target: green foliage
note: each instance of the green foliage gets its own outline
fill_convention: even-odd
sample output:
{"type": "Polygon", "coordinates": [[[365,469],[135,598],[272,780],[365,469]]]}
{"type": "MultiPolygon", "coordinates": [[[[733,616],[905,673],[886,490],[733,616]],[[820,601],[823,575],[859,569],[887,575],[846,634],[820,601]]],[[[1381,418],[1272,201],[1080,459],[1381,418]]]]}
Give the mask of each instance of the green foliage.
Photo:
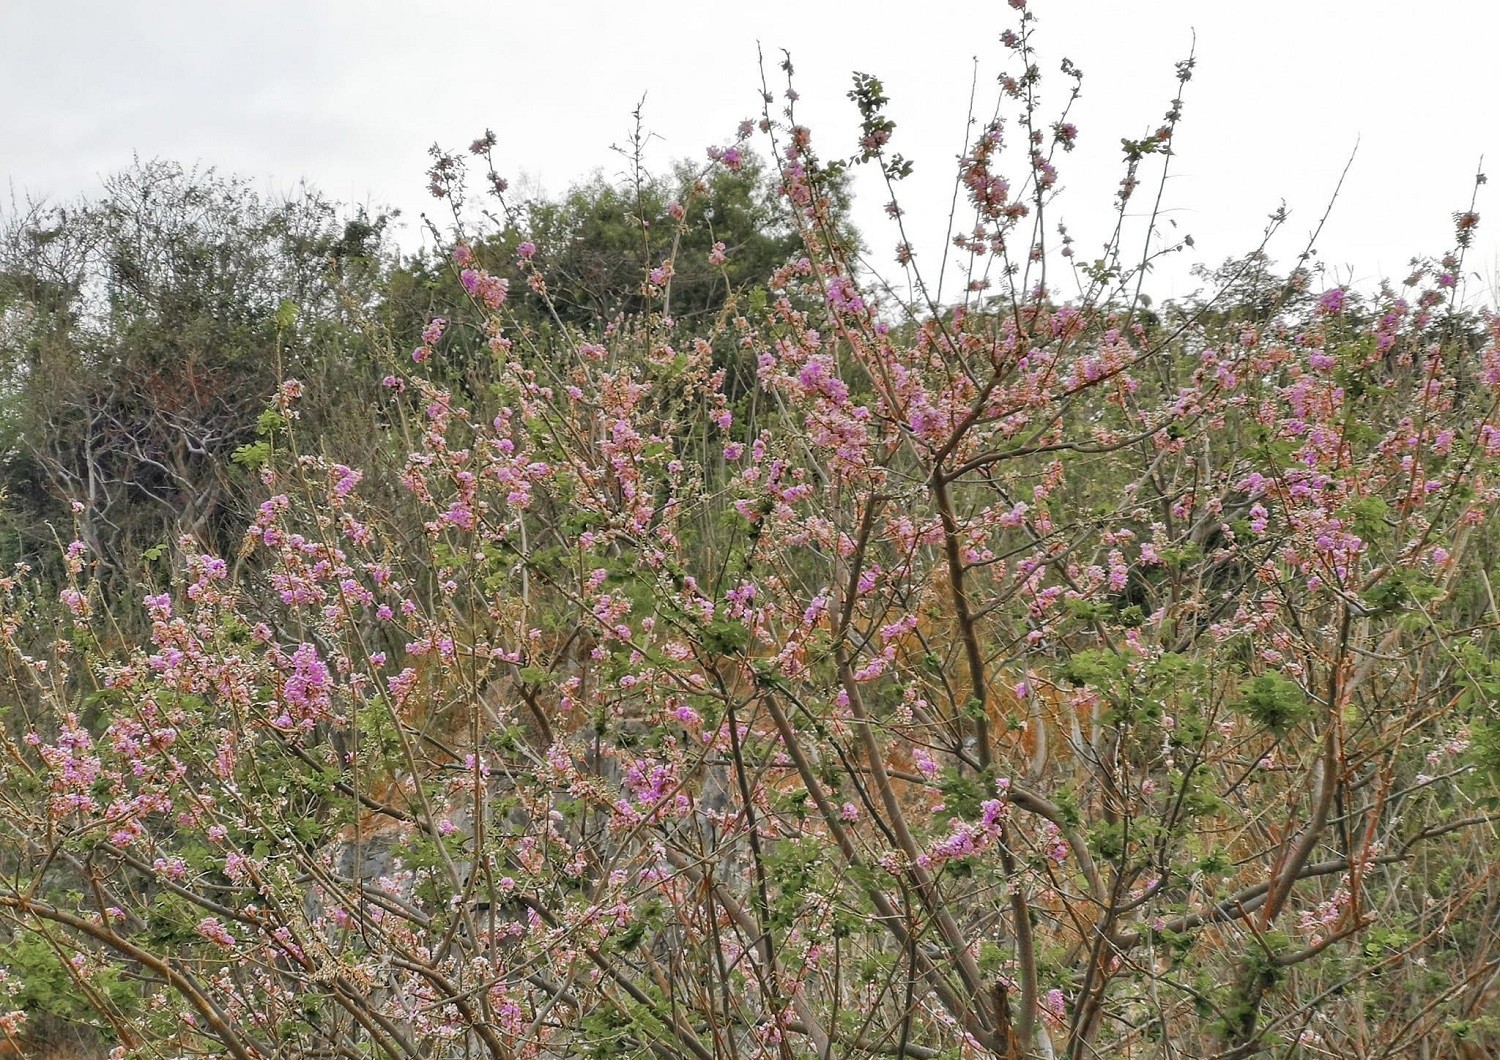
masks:
{"type": "Polygon", "coordinates": [[[1277,734],[1282,734],[1311,717],[1313,709],[1300,685],[1275,673],[1267,673],[1249,679],[1241,684],[1238,697],[1231,701],[1231,707],[1249,718],[1257,725],[1277,734]]]}
{"type": "Polygon", "coordinates": [[[1364,594],[1364,601],[1376,614],[1387,615],[1400,613],[1412,605],[1433,599],[1441,590],[1424,572],[1396,567],[1392,569],[1364,594]]]}
{"type": "Polygon", "coordinates": [[[981,815],[983,802],[992,796],[994,789],[993,782],[986,784],[981,776],[971,773],[962,773],[953,769],[945,769],[940,776],[939,787],[947,812],[963,820],[975,820],[981,815]]]}
{"type": "Polygon", "coordinates": [[[1286,973],[1276,962],[1276,954],[1287,947],[1287,938],[1279,932],[1268,932],[1259,940],[1261,948],[1251,951],[1236,970],[1236,981],[1233,986],[1220,992],[1226,997],[1221,1006],[1220,1028],[1223,1038],[1237,1045],[1244,1045],[1255,1041],[1262,998],[1282,982],[1286,973]]]}
{"type": "Polygon", "coordinates": [[[91,989],[107,1000],[114,1012],[124,1014],[135,1012],[140,1004],[140,996],[120,966],[104,963],[80,972],[69,968],[55,945],[40,935],[28,932],[11,939],[0,952],[0,964],[19,986],[11,996],[11,1002],[30,1014],[57,1017],[70,1021],[93,1022],[97,1017],[96,1009],[79,989],[77,979],[82,976],[91,989]]]}
{"type": "Polygon", "coordinates": [[[1377,540],[1387,532],[1386,520],[1389,512],[1389,506],[1383,498],[1372,495],[1360,499],[1351,506],[1352,524],[1355,533],[1367,540],[1377,540]]]}
{"type": "Polygon", "coordinates": [[[1118,653],[1100,649],[1091,649],[1071,654],[1059,675],[1074,685],[1107,688],[1126,672],[1127,659],[1118,653]]]}
{"type": "Polygon", "coordinates": [[[1491,790],[1486,796],[1486,801],[1492,808],[1500,805],[1500,723],[1486,720],[1473,722],[1470,728],[1470,744],[1468,755],[1476,770],[1477,775],[1491,786],[1491,790]]]}

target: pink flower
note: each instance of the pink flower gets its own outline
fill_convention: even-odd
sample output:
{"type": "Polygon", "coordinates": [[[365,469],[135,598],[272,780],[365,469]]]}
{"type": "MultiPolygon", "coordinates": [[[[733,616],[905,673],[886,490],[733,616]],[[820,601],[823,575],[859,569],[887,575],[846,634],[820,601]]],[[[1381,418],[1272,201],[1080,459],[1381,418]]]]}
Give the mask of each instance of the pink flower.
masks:
{"type": "Polygon", "coordinates": [[[1051,989],[1046,993],[1043,1005],[1048,1015],[1060,1020],[1065,1015],[1065,999],[1062,991],[1058,989],[1051,989]]]}
{"type": "Polygon", "coordinates": [[[285,682],[283,697],[287,704],[296,711],[299,721],[305,726],[328,711],[330,704],[330,672],[327,666],[319,657],[315,645],[304,643],[299,645],[291,658],[292,672],[285,682]]]}
{"type": "Polygon", "coordinates": [[[216,917],[206,917],[197,924],[197,930],[200,935],[226,948],[234,947],[235,939],[216,917]]]}
{"type": "Polygon", "coordinates": [[[344,465],[335,465],[332,473],[336,476],[335,491],[339,497],[347,497],[363,478],[363,472],[352,469],[344,465]]]}

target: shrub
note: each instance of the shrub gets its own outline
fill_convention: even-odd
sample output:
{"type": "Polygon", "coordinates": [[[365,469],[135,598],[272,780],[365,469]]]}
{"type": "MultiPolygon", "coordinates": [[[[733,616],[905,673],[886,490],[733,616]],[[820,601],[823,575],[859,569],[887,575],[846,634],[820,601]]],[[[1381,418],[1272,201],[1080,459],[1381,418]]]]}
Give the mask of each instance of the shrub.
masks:
{"type": "MultiPolygon", "coordinates": [[[[1057,1056],[1152,1054],[1248,1056],[1273,1039],[1358,1055],[1363,1039],[1477,1041],[1493,982],[1493,818],[1465,761],[1471,723],[1494,724],[1465,667],[1492,648],[1496,612],[1466,588],[1487,582],[1500,434],[1500,318],[1478,345],[1432,340],[1442,289],[1425,287],[1351,325],[1330,302],[1306,319],[1147,320],[1116,247],[1069,303],[1052,291],[1040,233],[1071,127],[1034,109],[1033,18],[1023,13],[1003,101],[1020,115],[985,127],[961,161],[972,291],[958,306],[896,306],[852,270],[824,190],[846,164],[821,160],[791,111],[764,119],[805,253],[685,342],[657,308],[542,350],[507,315],[508,288],[456,250],[461,286],[487,308],[487,374],[463,402],[440,383],[442,321],[431,321],[410,371],[391,371],[382,417],[409,454],[393,481],[320,453],[298,433],[299,383],[283,382],[273,409],[282,426],[260,454],[266,494],[238,559],[193,555],[172,592],[149,597],[150,643],[114,652],[86,546],[70,546],[53,647],[29,650],[27,624],[54,602],[29,598],[24,572],[4,580],[12,729],[4,760],[0,910],[74,957],[81,988],[127,1051],[422,1056],[1057,1056]],[[720,350],[753,356],[756,387],[726,394],[720,350]],[[114,969],[139,982],[138,1020],[118,998],[114,969]]],[[[861,78],[854,93],[865,123],[857,159],[900,181],[878,81],[861,78]]],[[[1181,103],[1156,135],[1128,145],[1122,210],[1148,158],[1167,152],[1181,103]]],[[[647,299],[662,297],[673,261],[642,278],[647,299]]]]}

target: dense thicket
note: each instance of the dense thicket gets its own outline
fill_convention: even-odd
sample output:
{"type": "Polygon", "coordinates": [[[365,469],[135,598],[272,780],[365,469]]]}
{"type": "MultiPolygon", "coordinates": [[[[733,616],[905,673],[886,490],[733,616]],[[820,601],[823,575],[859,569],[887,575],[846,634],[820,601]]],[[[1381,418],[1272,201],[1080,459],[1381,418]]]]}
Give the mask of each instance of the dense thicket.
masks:
{"type": "Polygon", "coordinates": [[[0,370],[4,372],[3,410],[6,555],[12,560],[55,556],[57,543],[78,536],[111,574],[113,590],[125,594],[152,569],[142,554],[177,557],[180,539],[231,552],[243,531],[259,487],[232,456],[256,440],[258,420],[284,374],[317,378],[325,423],[350,397],[339,381],[372,374],[354,321],[376,300],[384,271],[383,218],[341,217],[335,207],[310,190],[270,203],[239,180],[153,161],[109,177],[99,197],[61,206],[40,205],[8,214],[0,238],[0,309],[4,323],[0,370]]]}

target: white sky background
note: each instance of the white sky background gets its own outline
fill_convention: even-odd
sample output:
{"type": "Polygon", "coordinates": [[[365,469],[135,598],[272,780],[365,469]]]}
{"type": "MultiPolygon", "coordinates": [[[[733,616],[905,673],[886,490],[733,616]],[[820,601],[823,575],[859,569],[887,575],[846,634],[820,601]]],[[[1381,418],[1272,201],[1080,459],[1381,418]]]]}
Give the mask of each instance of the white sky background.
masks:
{"type": "MultiPolygon", "coordinates": [[[[936,266],[977,56],[981,115],[993,108],[996,75],[1008,57],[996,38],[1016,17],[1002,0],[838,3],[670,0],[638,5],[600,0],[425,2],[389,0],[0,0],[0,175],[16,194],[64,199],[97,191],[100,176],[129,164],[133,153],[244,174],[267,192],[290,188],[301,177],[336,199],[402,208],[407,249],[422,240],[417,214],[442,207],[425,192],[428,145],[462,148],[488,126],[500,137],[496,160],[511,182],[556,194],[597,166],[612,177],[625,166],[608,148],[631,132],[630,111],[644,94],[656,165],[729,141],[740,119],[759,115],[758,41],[764,46],[773,87],[780,91],[779,48],[793,51],[800,112],[824,158],[852,151],[856,113],[844,96],[854,69],[882,78],[898,128],[892,146],[918,163],[901,192],[920,265],[936,266]]],[[[1255,247],[1268,215],[1284,200],[1291,217],[1269,252],[1284,267],[1294,261],[1321,216],[1357,138],[1360,149],[1320,244],[1325,286],[1405,278],[1412,255],[1439,255],[1453,246],[1452,212],[1467,208],[1480,155],[1496,179],[1479,192],[1480,230],[1467,261],[1467,300],[1494,303],[1500,280],[1500,4],[1462,0],[1417,5],[1386,0],[1154,0],[1142,3],[1032,0],[1047,104],[1061,105],[1069,84],[1056,67],[1068,55],[1085,71],[1084,96],[1071,117],[1080,129],[1080,149],[1059,159],[1063,195],[1053,216],[1067,220],[1082,258],[1092,257],[1108,233],[1123,136],[1143,137],[1159,124],[1175,87],[1173,65],[1196,44],[1198,67],[1189,86],[1164,206],[1197,248],[1174,257],[1146,286],[1159,297],[1192,289],[1186,266],[1218,263],[1255,247]]],[[[884,189],[856,183],[856,216],[877,264],[893,275],[896,234],[883,215],[884,189]]],[[[1150,162],[1132,208],[1144,211],[1155,192],[1150,162]]]]}

